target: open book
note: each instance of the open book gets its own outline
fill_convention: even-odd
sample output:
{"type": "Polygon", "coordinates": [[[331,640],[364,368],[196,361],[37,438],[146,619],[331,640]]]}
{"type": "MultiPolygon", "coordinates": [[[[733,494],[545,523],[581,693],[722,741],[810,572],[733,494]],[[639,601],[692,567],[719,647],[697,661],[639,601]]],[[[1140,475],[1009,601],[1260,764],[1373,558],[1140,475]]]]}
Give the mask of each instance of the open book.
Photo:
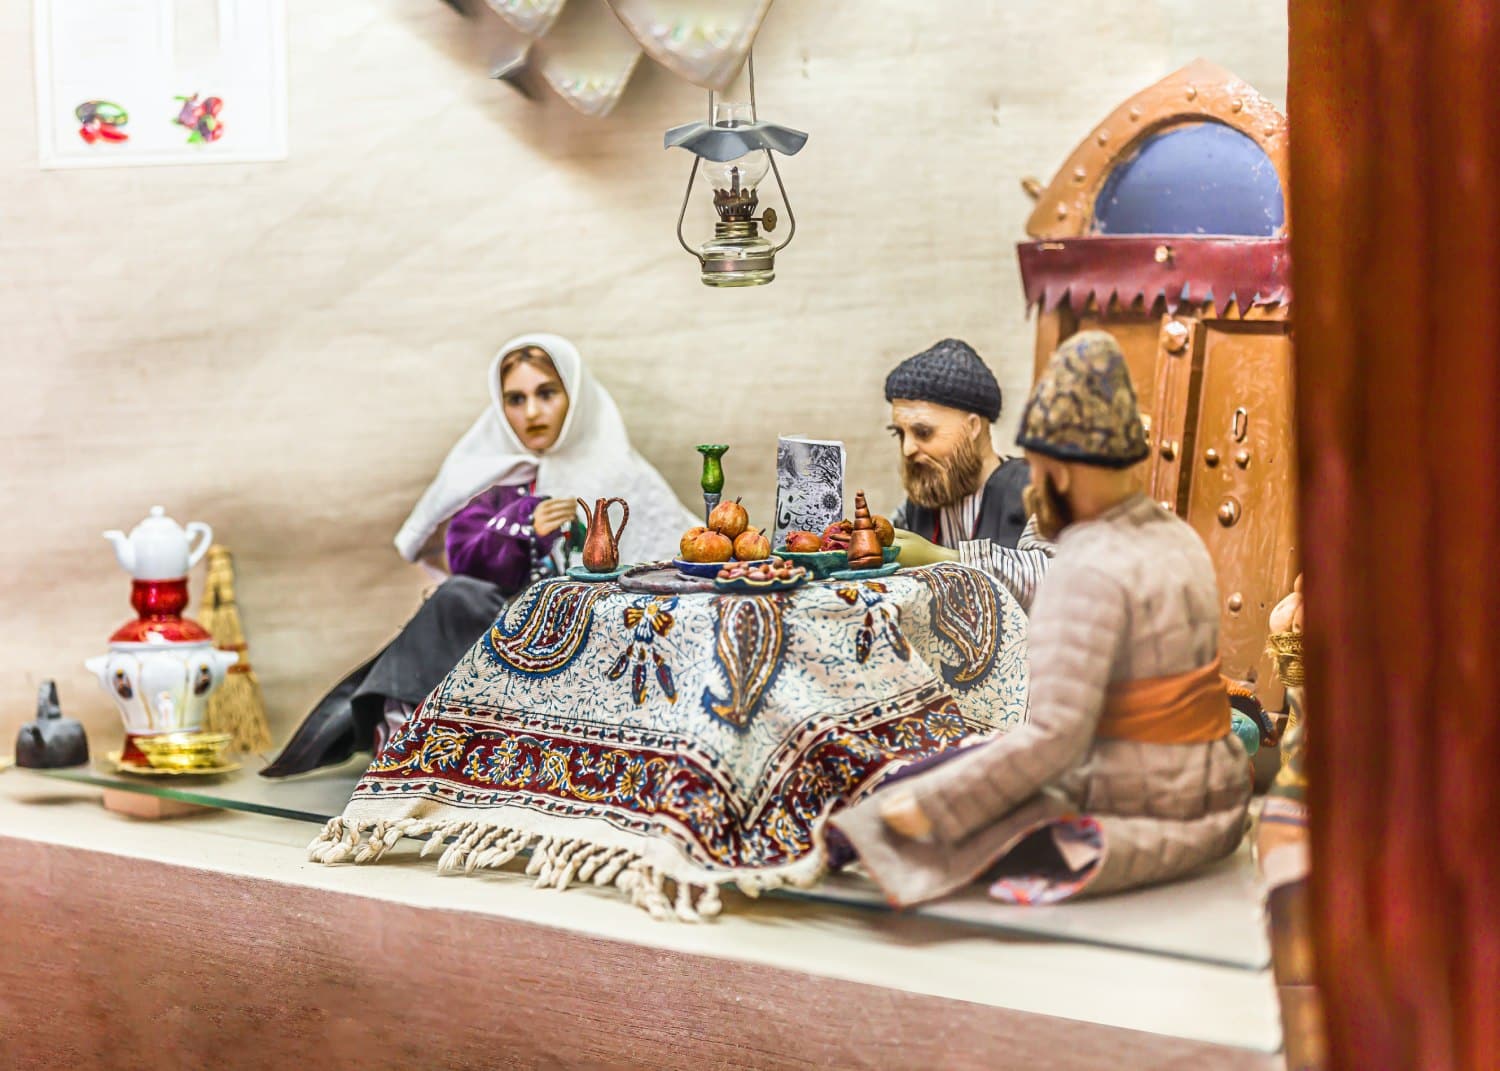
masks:
{"type": "Polygon", "coordinates": [[[799,529],[821,533],[828,525],[845,517],[843,488],[845,463],[845,448],[841,441],[816,440],[798,436],[782,436],[778,442],[777,469],[777,496],[773,548],[783,548],[788,531],[799,529]]]}

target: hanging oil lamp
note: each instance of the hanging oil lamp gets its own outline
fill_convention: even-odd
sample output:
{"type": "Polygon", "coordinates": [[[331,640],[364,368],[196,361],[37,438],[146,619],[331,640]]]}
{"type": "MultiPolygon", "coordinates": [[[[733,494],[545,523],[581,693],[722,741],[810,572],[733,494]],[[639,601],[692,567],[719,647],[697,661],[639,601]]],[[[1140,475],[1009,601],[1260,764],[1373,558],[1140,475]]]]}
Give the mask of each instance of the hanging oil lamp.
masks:
{"type": "Polygon", "coordinates": [[[685,124],[666,131],[663,147],[683,147],[695,155],[676,228],[681,246],[700,262],[702,283],[716,287],[755,286],[774,280],[775,255],[789,244],[795,232],[795,219],[772,152],[795,155],[807,141],[807,133],[757,119],[752,55],[749,64],[749,102],[718,101],[711,90],[709,121],[685,124]],[[718,217],[713,238],[694,249],[683,236],[683,224],[699,170],[713,190],[714,207],[718,217]],[[772,233],[779,223],[774,209],[768,207],[757,217],[759,185],[769,171],[773,175],[787,213],[787,232],[780,244],[773,245],[761,232],[772,233]]]}

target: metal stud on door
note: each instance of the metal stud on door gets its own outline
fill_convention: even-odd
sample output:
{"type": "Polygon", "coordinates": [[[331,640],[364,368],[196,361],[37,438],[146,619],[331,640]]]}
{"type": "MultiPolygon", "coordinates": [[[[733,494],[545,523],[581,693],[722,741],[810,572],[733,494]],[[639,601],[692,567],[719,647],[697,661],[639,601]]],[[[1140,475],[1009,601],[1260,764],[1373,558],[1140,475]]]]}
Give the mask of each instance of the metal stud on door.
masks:
{"type": "Polygon", "coordinates": [[[1154,383],[1137,385],[1138,391],[1152,391],[1156,426],[1156,456],[1151,466],[1151,495],[1170,511],[1182,513],[1186,502],[1189,474],[1183,464],[1191,431],[1190,412],[1194,365],[1198,360],[1200,321],[1191,317],[1170,315],[1163,318],[1158,336],[1154,383]]]}

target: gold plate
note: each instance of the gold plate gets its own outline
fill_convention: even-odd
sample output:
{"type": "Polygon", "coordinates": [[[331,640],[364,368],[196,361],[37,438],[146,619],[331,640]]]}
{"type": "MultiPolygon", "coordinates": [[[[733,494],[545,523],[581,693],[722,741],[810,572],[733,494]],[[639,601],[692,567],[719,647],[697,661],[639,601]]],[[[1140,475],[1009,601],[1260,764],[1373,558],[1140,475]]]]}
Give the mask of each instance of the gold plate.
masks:
{"type": "Polygon", "coordinates": [[[229,773],[241,769],[241,762],[228,762],[213,766],[179,769],[150,767],[120,762],[122,752],[117,750],[108,753],[105,758],[114,768],[116,772],[145,776],[203,776],[229,773]]]}

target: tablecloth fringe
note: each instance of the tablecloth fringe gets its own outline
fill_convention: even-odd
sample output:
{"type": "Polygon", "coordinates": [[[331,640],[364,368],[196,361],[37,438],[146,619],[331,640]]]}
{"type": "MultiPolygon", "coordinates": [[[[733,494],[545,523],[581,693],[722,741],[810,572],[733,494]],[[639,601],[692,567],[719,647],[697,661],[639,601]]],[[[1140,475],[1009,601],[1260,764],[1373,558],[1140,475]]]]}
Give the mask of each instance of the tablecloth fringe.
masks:
{"type": "Polygon", "coordinates": [[[427,838],[421,854],[424,858],[443,847],[436,866],[440,873],[471,873],[477,869],[502,867],[524,851],[531,853],[524,873],[535,877],[535,887],[562,891],[577,883],[609,887],[656,918],[696,922],[719,915],[722,907],[718,886],[732,884],[748,895],[784,886],[806,887],[816,882],[824,873],[822,853],[818,851],[786,867],[771,871],[742,872],[718,878],[683,878],[669,874],[632,849],[598,844],[585,839],[556,837],[491,822],[460,822],[410,818],[390,820],[355,820],[335,816],[308,848],[309,860],[325,864],[377,862],[401,837],[427,838]]]}

